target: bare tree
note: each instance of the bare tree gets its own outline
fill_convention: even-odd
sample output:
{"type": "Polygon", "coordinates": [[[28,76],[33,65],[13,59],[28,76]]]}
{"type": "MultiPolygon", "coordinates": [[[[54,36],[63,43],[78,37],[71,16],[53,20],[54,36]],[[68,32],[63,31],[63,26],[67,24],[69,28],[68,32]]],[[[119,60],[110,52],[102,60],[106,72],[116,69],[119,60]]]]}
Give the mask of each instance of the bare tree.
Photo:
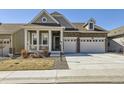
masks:
{"type": "Polygon", "coordinates": [[[5,46],[3,43],[3,38],[0,42],[2,42],[0,44],[0,48],[2,56],[3,58],[3,50],[5,46]]]}
{"type": "Polygon", "coordinates": [[[120,40],[122,44],[122,47],[123,51],[122,49],[123,53],[124,56],[124,38],[123,38],[120,40]]]}

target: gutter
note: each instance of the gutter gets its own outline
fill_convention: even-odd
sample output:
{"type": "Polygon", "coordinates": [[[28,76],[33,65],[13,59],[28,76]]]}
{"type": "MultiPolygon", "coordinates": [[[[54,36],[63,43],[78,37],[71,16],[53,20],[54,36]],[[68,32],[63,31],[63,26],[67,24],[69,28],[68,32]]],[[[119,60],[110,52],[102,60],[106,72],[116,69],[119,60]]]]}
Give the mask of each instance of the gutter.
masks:
{"type": "Polygon", "coordinates": [[[107,32],[95,31],[63,31],[66,32],[71,32],[84,33],[107,33],[105,34],[109,33],[107,32]]]}

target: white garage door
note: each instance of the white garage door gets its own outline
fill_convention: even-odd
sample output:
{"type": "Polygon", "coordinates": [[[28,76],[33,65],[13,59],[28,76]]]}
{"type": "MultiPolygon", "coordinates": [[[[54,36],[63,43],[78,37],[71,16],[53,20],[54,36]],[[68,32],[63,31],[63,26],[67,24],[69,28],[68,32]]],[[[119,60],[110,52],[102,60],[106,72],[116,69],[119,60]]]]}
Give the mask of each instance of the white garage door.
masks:
{"type": "Polygon", "coordinates": [[[80,38],[80,52],[105,52],[105,38],[93,38],[95,39],[89,38],[80,38]]]}
{"type": "MultiPolygon", "coordinates": [[[[3,56],[8,56],[10,45],[10,39],[0,39],[0,47],[3,47],[1,46],[5,47],[3,49],[3,56]]],[[[0,56],[2,56],[2,49],[0,48],[0,56]]]]}
{"type": "Polygon", "coordinates": [[[76,52],[76,49],[77,45],[76,47],[77,43],[77,37],[64,37],[64,52],[67,53],[72,53],[76,52]]]}

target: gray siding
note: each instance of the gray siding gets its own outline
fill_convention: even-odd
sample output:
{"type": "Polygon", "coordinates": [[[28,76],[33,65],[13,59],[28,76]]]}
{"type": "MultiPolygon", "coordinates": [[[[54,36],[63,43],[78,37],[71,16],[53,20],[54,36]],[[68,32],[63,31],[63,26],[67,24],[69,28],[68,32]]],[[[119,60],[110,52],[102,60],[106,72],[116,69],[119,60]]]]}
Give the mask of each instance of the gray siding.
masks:
{"type": "Polygon", "coordinates": [[[24,29],[22,29],[13,34],[13,48],[15,49],[15,53],[18,54],[20,54],[22,48],[23,50],[24,48],[24,29]]]}
{"type": "Polygon", "coordinates": [[[113,39],[109,38],[109,45],[108,49],[110,49],[107,51],[114,52],[122,52],[123,50],[123,43],[121,41],[122,38],[121,37],[119,38],[115,38],[113,39]]]}
{"type": "Polygon", "coordinates": [[[47,19],[47,23],[57,23],[52,19],[45,13],[44,13],[33,23],[42,23],[41,19],[42,21],[42,17],[46,17],[47,19]]]}
{"type": "Polygon", "coordinates": [[[0,34],[0,39],[7,39],[11,38],[11,35],[9,34],[0,34]]]}

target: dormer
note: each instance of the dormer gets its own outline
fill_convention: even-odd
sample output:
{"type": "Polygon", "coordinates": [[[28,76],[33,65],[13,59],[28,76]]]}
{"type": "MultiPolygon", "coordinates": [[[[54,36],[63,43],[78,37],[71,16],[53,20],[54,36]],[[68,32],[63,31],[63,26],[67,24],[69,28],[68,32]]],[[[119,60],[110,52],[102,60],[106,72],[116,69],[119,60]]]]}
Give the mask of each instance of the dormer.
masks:
{"type": "Polygon", "coordinates": [[[88,28],[87,26],[88,30],[89,30],[93,31],[94,29],[94,25],[96,24],[96,20],[92,18],[90,18],[87,23],[88,25],[87,24],[88,28]]]}

